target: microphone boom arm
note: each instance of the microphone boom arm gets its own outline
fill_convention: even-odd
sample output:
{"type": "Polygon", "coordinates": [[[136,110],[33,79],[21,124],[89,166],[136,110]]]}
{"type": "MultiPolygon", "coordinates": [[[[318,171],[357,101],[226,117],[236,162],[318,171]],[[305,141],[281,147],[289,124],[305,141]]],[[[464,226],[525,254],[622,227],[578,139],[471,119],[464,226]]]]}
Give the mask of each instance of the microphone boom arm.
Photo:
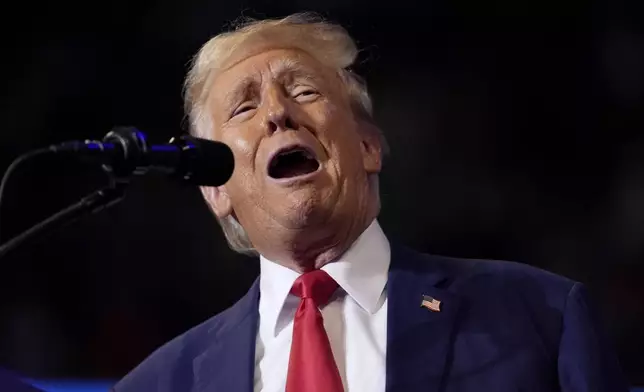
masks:
{"type": "Polygon", "coordinates": [[[7,255],[16,249],[22,244],[29,241],[34,240],[75,221],[84,215],[96,213],[117,203],[124,198],[127,183],[117,181],[110,186],[96,191],[80,200],[80,201],[62,210],[39,223],[8,241],[0,247],[0,259],[7,255]]]}
{"type": "Polygon", "coordinates": [[[107,134],[103,141],[67,142],[24,155],[11,165],[0,185],[0,202],[6,181],[13,167],[27,159],[45,152],[78,154],[89,161],[100,163],[111,179],[111,185],[87,196],[78,202],[66,208],[22,233],[0,246],[0,258],[4,257],[22,244],[68,224],[84,215],[97,212],[122,200],[130,178],[134,175],[144,174],[150,168],[158,169],[185,184],[200,186],[219,186],[225,183],[233,173],[234,165],[234,156],[229,147],[222,143],[192,137],[188,135],[172,139],[169,144],[161,146],[152,146],[148,144],[145,135],[133,127],[117,127],[107,134]]]}

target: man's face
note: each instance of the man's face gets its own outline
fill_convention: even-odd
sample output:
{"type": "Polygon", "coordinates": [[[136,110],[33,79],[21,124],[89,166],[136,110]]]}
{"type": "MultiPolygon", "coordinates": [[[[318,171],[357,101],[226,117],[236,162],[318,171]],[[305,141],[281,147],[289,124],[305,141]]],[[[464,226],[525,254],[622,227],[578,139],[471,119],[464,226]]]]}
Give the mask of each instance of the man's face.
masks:
{"type": "Polygon", "coordinates": [[[351,219],[352,214],[359,214],[369,201],[368,174],[380,172],[380,145],[374,135],[360,128],[366,125],[354,116],[349,98],[337,73],[303,52],[295,50],[275,49],[251,56],[220,73],[214,78],[208,103],[213,122],[213,138],[229,145],[235,156],[235,169],[230,181],[207,197],[218,216],[235,215],[254,242],[264,235],[267,230],[300,230],[309,226],[323,224],[333,218],[351,219]]]}

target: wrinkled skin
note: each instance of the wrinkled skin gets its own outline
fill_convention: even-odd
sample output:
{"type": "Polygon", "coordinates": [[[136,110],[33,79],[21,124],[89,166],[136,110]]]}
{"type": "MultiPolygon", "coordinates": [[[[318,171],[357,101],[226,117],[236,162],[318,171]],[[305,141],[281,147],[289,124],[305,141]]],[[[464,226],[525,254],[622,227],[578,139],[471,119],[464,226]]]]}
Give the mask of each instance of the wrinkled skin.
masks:
{"type": "Polygon", "coordinates": [[[345,88],[336,72],[302,51],[287,49],[266,50],[243,60],[217,74],[212,83],[208,103],[213,122],[212,138],[230,145],[235,158],[235,170],[230,180],[222,187],[204,189],[206,199],[220,219],[232,213],[245,229],[255,248],[265,257],[298,271],[315,269],[340,257],[377,215],[378,206],[368,180],[369,175],[379,173],[381,168],[381,145],[375,133],[366,131],[372,125],[356,116],[345,88]],[[319,163],[318,171],[294,178],[274,179],[267,174],[271,157],[280,149],[291,145],[301,145],[311,150],[319,163]]]}

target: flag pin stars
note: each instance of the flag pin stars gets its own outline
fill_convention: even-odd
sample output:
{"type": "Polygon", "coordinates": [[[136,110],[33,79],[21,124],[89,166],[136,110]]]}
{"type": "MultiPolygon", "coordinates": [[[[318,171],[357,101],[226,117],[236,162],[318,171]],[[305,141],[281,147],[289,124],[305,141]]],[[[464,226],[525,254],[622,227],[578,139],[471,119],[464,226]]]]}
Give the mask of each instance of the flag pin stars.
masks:
{"type": "Polygon", "coordinates": [[[424,295],[422,297],[421,306],[435,312],[440,312],[441,301],[438,300],[430,296],[424,295]]]}

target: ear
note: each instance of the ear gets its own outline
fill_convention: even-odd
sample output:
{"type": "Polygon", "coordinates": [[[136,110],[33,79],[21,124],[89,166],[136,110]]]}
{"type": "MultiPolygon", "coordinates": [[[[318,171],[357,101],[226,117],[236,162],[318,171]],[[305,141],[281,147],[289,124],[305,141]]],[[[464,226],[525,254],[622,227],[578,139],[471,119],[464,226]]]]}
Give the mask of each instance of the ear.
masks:
{"type": "Polygon", "coordinates": [[[200,187],[201,191],[208,205],[218,218],[224,218],[232,213],[232,204],[230,198],[228,194],[223,186],[219,187],[200,187]]]}
{"type": "Polygon", "coordinates": [[[382,151],[383,147],[381,143],[381,138],[379,137],[380,131],[376,125],[369,122],[363,121],[361,136],[361,151],[363,162],[363,167],[368,174],[376,174],[380,172],[382,168],[382,151]]]}

